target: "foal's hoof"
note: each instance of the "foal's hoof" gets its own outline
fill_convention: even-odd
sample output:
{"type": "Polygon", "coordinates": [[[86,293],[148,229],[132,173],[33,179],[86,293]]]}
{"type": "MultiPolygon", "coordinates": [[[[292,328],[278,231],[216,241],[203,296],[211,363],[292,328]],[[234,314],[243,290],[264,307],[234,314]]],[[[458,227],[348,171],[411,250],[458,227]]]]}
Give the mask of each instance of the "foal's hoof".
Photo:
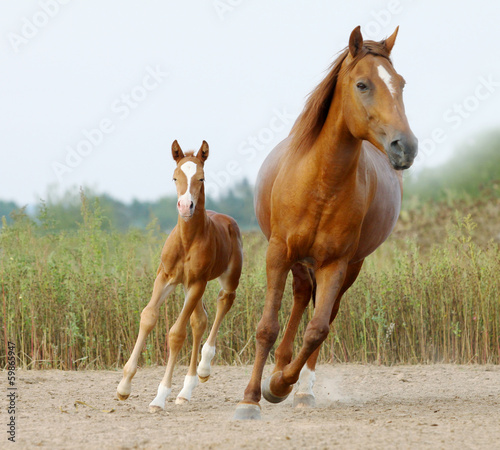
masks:
{"type": "Polygon", "coordinates": [[[177,405],[181,405],[189,403],[189,400],[183,397],[177,397],[175,401],[176,406],[177,405]]]}
{"type": "Polygon", "coordinates": [[[259,404],[239,403],[236,408],[235,412],[233,416],[233,420],[261,420],[261,409],[259,404]]]}
{"type": "Polygon", "coordinates": [[[202,383],[203,383],[207,382],[210,377],[210,375],[206,376],[201,376],[198,374],[199,381],[202,383]]]}
{"type": "Polygon", "coordinates": [[[163,408],[159,407],[161,406],[154,405],[150,405],[149,408],[149,412],[153,414],[159,413],[159,412],[163,411],[163,408]]]}
{"type": "Polygon", "coordinates": [[[262,382],[261,389],[263,397],[270,403],[280,403],[284,401],[289,395],[292,390],[292,386],[289,387],[289,392],[282,396],[278,396],[272,393],[270,385],[273,380],[274,379],[281,376],[282,372],[276,372],[262,382]]]}
{"type": "Polygon", "coordinates": [[[122,401],[126,400],[126,398],[127,400],[130,394],[121,394],[121,393],[117,391],[117,398],[122,401]]]}
{"type": "Polygon", "coordinates": [[[296,408],[314,408],[316,405],[316,403],[314,395],[301,393],[298,393],[294,395],[293,403],[293,407],[296,408]]]}

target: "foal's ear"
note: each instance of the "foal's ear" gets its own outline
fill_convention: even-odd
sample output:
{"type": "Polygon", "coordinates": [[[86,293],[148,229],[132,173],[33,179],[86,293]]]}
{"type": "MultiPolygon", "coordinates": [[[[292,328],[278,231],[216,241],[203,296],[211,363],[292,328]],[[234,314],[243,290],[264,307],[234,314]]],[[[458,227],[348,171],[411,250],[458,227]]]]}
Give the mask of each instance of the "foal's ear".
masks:
{"type": "Polygon", "coordinates": [[[399,28],[399,26],[398,26],[390,37],[387,38],[383,43],[387,50],[389,54],[390,54],[394,46],[398,32],[399,28]]]}
{"type": "Polygon", "coordinates": [[[352,57],[354,58],[359,52],[362,48],[363,44],[363,38],[360,30],[360,26],[357,26],[352,32],[350,36],[349,43],[349,51],[352,57]]]}
{"type": "Polygon", "coordinates": [[[172,144],[172,153],[173,159],[177,162],[184,158],[185,156],[182,150],[177,141],[176,139],[172,144]]]}
{"type": "Polygon", "coordinates": [[[209,148],[208,143],[204,140],[196,156],[199,159],[203,162],[205,162],[209,155],[209,148]]]}

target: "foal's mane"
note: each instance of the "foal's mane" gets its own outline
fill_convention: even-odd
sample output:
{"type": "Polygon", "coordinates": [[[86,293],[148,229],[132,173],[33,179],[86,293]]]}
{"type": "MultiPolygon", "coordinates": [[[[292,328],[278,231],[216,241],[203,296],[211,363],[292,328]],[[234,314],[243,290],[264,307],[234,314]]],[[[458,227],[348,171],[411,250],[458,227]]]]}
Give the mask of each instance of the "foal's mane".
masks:
{"type": "Polygon", "coordinates": [[[344,76],[351,71],[354,66],[363,58],[369,54],[384,57],[390,62],[390,56],[385,46],[385,41],[378,42],[372,41],[364,41],[363,46],[358,53],[349,64],[342,68],[344,62],[349,54],[349,47],[345,48],[331,65],[328,74],[321,82],[309,95],[305,107],[291,129],[290,135],[292,139],[290,145],[291,151],[306,151],[311,146],[318,136],[326,120],[333,97],[337,82],[340,76],[344,76]]]}

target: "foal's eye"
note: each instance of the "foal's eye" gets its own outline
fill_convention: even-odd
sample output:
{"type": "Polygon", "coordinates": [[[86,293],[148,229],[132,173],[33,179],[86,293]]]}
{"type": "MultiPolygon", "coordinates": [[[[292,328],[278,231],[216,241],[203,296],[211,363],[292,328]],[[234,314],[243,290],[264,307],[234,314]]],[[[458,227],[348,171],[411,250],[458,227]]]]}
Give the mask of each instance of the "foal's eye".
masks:
{"type": "Polygon", "coordinates": [[[205,180],[206,179],[202,178],[198,180],[201,182],[204,182],[205,180]]]}
{"type": "Polygon", "coordinates": [[[177,178],[173,178],[173,181],[176,182],[177,180],[177,178]]]}
{"type": "Polygon", "coordinates": [[[356,85],[357,89],[361,91],[366,91],[368,88],[366,84],[362,82],[358,82],[356,85]]]}

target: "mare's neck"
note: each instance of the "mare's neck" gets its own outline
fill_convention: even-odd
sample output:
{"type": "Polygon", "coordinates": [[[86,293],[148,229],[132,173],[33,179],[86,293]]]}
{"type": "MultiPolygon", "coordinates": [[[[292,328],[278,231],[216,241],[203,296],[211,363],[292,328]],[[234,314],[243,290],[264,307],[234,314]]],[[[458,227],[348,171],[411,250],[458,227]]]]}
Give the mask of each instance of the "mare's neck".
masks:
{"type": "Polygon", "coordinates": [[[325,177],[337,183],[350,177],[355,176],[361,150],[362,140],[355,138],[348,129],[342,109],[342,93],[339,85],[337,85],[329,110],[326,120],[313,146],[313,150],[315,155],[324,167],[325,177]]]}

